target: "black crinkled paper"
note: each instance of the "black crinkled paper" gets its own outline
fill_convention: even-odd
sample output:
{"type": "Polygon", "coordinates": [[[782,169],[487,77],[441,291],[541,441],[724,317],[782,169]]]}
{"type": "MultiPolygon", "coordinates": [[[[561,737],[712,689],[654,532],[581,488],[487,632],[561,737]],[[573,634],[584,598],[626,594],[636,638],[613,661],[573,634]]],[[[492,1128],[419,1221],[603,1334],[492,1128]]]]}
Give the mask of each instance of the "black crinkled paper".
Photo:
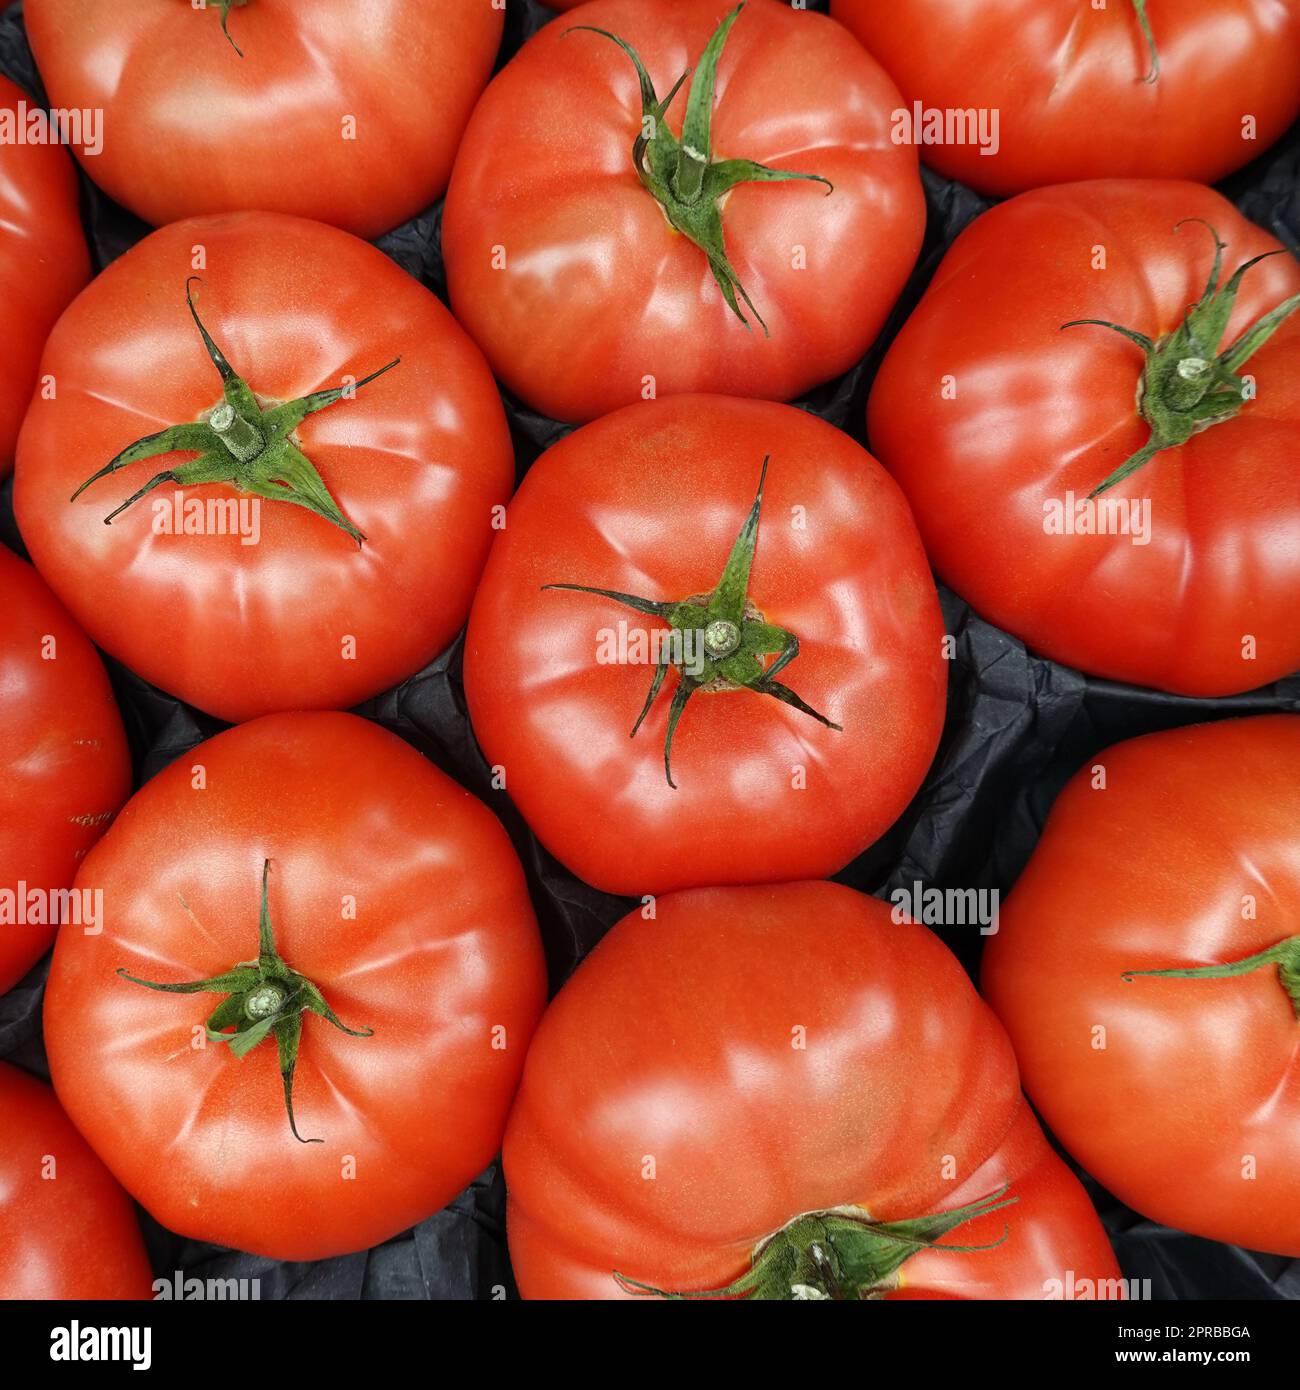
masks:
{"type": "MultiPolygon", "coordinates": [[[[940,588],[946,630],[956,637],[946,725],[936,760],[912,804],[886,836],[835,877],[877,896],[918,881],[938,887],[998,889],[1005,897],[1032,850],[1052,801],[1072,773],[1105,746],[1147,732],[1224,716],[1300,710],[1300,674],[1249,694],[1201,701],[1092,679],[1026,652],[1021,642],[987,623],[954,595],[940,588]]],[[[261,1298],[488,1298],[514,1294],[504,1236],[504,1188],[497,1162],[446,1209],[374,1250],[310,1264],[280,1263],[179,1238],[140,1213],[157,1277],[257,1278],[261,1298]]],[[[459,640],[427,668],[357,710],[396,732],[493,808],[507,827],[527,871],[555,989],[631,902],[596,891],[567,872],[535,839],[503,793],[493,790],[466,714],[459,640]]],[[[1249,1252],[1163,1228],[1126,1209],[1083,1173],[1128,1278],[1150,1280],[1153,1298],[1300,1298],[1300,1261],[1249,1252]]],[[[883,332],[859,366],[797,403],[864,442],[865,395],[884,350],[918,300],[949,244],[990,201],[925,169],[928,227],[919,262],[883,332]]],[[[111,659],[107,662],[131,740],[138,785],[224,725],[157,690],[111,659]]],[[[1288,245],[1300,245],[1300,132],[1298,125],[1276,146],[1219,187],[1244,213],[1288,245]]],[[[39,1019],[48,959],[0,1000],[0,1056],[47,1076],[39,1019]]],[[[382,237],[376,244],[445,301],[439,205],[382,237]]],[[[83,214],[97,270],[135,243],[149,229],[102,194],[82,175],[83,214]]],[[[570,428],[534,413],[506,396],[520,473],[570,428]]],[[[0,70],[36,97],[43,97],[21,26],[21,5],[0,17],[0,70]]],[[[510,0],[501,63],[552,16],[537,0],[510,0]]],[[[958,933],[937,928],[970,971],[976,969],[981,940],[973,928],[958,933]]],[[[0,491],[0,539],[22,552],[7,483],[0,491]]]]}

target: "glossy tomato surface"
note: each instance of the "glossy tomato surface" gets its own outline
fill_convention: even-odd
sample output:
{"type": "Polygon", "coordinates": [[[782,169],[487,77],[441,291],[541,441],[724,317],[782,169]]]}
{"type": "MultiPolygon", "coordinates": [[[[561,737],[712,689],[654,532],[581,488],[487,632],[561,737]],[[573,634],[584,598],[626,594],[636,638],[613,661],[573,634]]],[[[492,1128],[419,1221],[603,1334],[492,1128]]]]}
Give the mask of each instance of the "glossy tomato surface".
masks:
{"type": "MultiPolygon", "coordinates": [[[[78,213],[78,195],[74,168],[63,150],[50,145],[7,140],[0,144],[0,336],[5,344],[5,366],[0,378],[0,479],[11,471],[17,433],[37,379],[37,369],[44,342],[58,315],[90,277],[90,264],[78,213]]],[[[24,134],[29,130],[28,106],[40,110],[17,86],[0,76],[0,118],[14,120],[24,134]]]]}
{"type": "MultiPolygon", "coordinates": [[[[724,196],[721,211],[726,253],[768,329],[741,322],[726,304],[701,248],[670,226],[658,201],[637,179],[631,151],[643,124],[636,68],[616,43],[572,25],[596,26],[625,40],[640,54],[661,101],[684,72],[697,66],[711,35],[732,6],[715,0],[601,0],[544,27],[492,82],[471,119],[449,190],[441,233],[452,303],[503,382],[529,404],[556,419],[583,421],[647,396],[703,390],[787,400],[860,359],[883,322],[916,258],[925,220],[915,150],[890,142],[889,113],[901,100],[891,81],[846,33],[823,16],[767,0],[749,0],[728,35],[718,69],[711,135],[715,159],[749,159],[782,170],[819,174],[834,187],[803,181],[740,184],[724,196]]],[[[664,117],[678,136],[687,102],[683,89],[664,117]]]]}
{"type": "Polygon", "coordinates": [[[708,884],[781,880],[836,872],[886,830],[914,794],[933,756],[943,719],[946,682],[941,621],[934,585],[906,505],[884,470],[844,434],[792,407],[730,398],[681,396],[629,407],[568,436],[529,470],[493,549],[471,617],[464,660],[470,715],[481,746],[536,834],[573,872],[600,889],[629,894],[708,884]],[[673,787],[665,775],[664,746],[678,672],[670,672],[634,738],[629,736],[655,671],[634,637],[667,630],[663,622],[595,595],[543,590],[545,584],[577,583],[659,600],[684,600],[714,589],[754,498],[765,456],[770,456],[747,597],[757,614],[795,634],[800,647],[779,678],[841,730],[748,688],[700,689],[688,699],[672,744],[673,787]]]}
{"type": "Polygon", "coordinates": [[[5,1062],[0,1067],[0,1300],[147,1299],[152,1295],[151,1271],[133,1208],[128,1198],[65,1115],[49,1087],[5,1062]]]}
{"type": "Polygon", "coordinates": [[[1005,906],[984,958],[983,989],[1015,1044],[1027,1092],[1056,1136],[1097,1179],[1128,1205],[1159,1222],[1230,1244],[1300,1256],[1300,1095],[1296,1083],[1298,1016],[1273,964],[1231,978],[1126,977],[1127,972],[1195,968],[1236,962],[1300,935],[1300,716],[1271,715],[1179,729],[1123,742],[1098,755],[1058,797],[1036,850],[1005,906]]]}
{"type": "Polygon", "coordinates": [[[636,911],[616,925],[558,994],[536,1035],[505,1141],[510,1253],[525,1298],[628,1296],[613,1274],[665,1291],[696,1291],[723,1288],[744,1272],[757,1245],[800,1215],[853,1206],[877,1223],[922,1217],[1001,1192],[1016,1202],[956,1226],[940,1244],[994,1247],[978,1251],[922,1249],[867,1294],[1041,1299],[1071,1270],[1080,1278],[1114,1281],[1119,1273],[1099,1222],[1080,1186],[1048,1148],[1021,1097],[1011,1045],[951,954],[926,928],[892,920],[887,905],[834,883],[807,883],[693,891],[658,898],[652,921],[636,911]]]}
{"type": "Polygon", "coordinates": [[[52,945],[58,921],[72,914],[70,900],[57,895],[70,888],[82,859],[105,829],[131,789],[131,766],[122,722],[99,655],[33,569],[4,547],[0,547],[0,891],[8,895],[0,908],[0,994],[12,987],[52,945]]]}
{"type": "Polygon", "coordinates": [[[908,112],[976,112],[998,123],[987,127],[984,147],[968,138],[921,146],[921,158],[935,169],[985,193],[1001,196],[1048,184],[1106,177],[1171,177],[1213,182],[1255,158],[1282,134],[1300,111],[1300,4],[1295,0],[1147,0],[1146,8],[1160,64],[1152,78],[1152,53],[1131,0],[854,0],[832,0],[831,13],[855,34],[901,88],[908,112]]]}
{"type": "MultiPolygon", "coordinates": [[[[984,616],[1045,655],[1091,674],[1201,697],[1254,689],[1300,668],[1300,629],[1294,614],[1300,583],[1300,317],[1292,315],[1244,366],[1255,391],[1235,415],[1160,453],[1097,500],[1122,509],[1102,535],[1082,504],[1151,435],[1135,404],[1145,356],[1136,344],[1104,326],[1061,327],[1077,319],[1102,319],[1156,339],[1174,331],[1200,297],[1213,265],[1215,243],[1207,227],[1182,219],[1205,219],[1226,245],[1220,284],[1248,259],[1281,247],[1212,190],[1189,183],[1104,181],[1034,191],[991,209],[960,235],[882,365],[869,398],[868,431],[872,448],[906,491],[936,572],[984,616]]],[[[1300,290],[1300,265],[1277,254],[1245,272],[1223,342],[1227,343],[1300,290]]]]}
{"type": "Polygon", "coordinates": [[[482,357],[434,296],[373,247],[325,225],[271,214],[247,213],[176,223],[145,239],[95,279],[52,334],[43,365],[60,382],[57,399],[35,401],[23,431],[15,490],[18,525],[38,567],[96,642],[147,679],[204,710],[232,721],[282,709],[349,706],[411,674],[449,643],[463,622],[491,541],[492,509],[507,501],[514,478],[512,451],[498,392],[482,357]],[[221,382],[186,306],[187,278],[199,274],[198,305],[209,333],[261,401],[286,401],[362,378],[400,356],[400,364],[300,423],[295,436],[345,516],[365,535],[364,545],[306,507],[238,492],[227,483],[160,487],[105,525],[105,518],[160,471],[195,456],[182,453],[136,461],[68,500],[89,477],[140,436],[208,414],[221,400],[221,382]],[[198,535],[176,521],[178,505],[224,499],[258,507],[256,524],[223,527],[205,520],[198,535]]]}
{"type": "Polygon", "coordinates": [[[88,175],[108,193],[154,226],[201,214],[259,209],[312,217],[372,238],[427,208],[444,190],[466,121],[493,65],[501,37],[504,7],[489,0],[320,0],[304,6],[276,0],[238,0],[228,15],[229,42],[222,34],[219,4],[195,5],[185,0],[28,0],[24,13],[27,32],[50,99],[57,106],[102,111],[102,149],[77,149],[88,175]]]}
{"type": "Polygon", "coordinates": [[[495,1155],[546,988],[542,952],[521,869],[503,829],[482,805],[393,735],[353,715],[318,713],[269,716],[204,742],[145,785],[82,868],[78,884],[103,890],[107,922],[97,937],[65,929],[59,937],[45,1002],[45,1036],[54,1084],[74,1122],[126,1188],[166,1227],[181,1234],[281,1260],[314,1260],[376,1245],[441,1208],[469,1183],[495,1155]],[[267,902],[275,945],[286,964],[315,984],[345,1027],[373,1033],[350,1037],[316,1014],[305,1014],[293,1086],[293,1111],[302,1143],[290,1129],[274,1041],[268,1039],[241,1057],[203,1033],[219,993],[173,994],[148,989],[116,972],[155,982],[206,980],[258,956],[260,885],[267,864],[267,902]]]}

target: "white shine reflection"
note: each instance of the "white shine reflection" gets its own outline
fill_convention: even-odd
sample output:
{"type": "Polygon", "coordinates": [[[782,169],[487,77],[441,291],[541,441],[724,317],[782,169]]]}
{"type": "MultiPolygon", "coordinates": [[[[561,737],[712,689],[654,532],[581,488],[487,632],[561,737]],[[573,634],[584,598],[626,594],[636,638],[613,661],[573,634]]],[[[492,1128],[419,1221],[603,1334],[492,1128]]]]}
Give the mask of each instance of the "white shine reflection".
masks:
{"type": "Polygon", "coordinates": [[[568,242],[558,241],[515,253],[510,262],[514,275],[534,279],[544,287],[559,279],[565,279],[575,274],[597,276],[609,268],[609,250],[600,243],[573,240],[568,242]]]}

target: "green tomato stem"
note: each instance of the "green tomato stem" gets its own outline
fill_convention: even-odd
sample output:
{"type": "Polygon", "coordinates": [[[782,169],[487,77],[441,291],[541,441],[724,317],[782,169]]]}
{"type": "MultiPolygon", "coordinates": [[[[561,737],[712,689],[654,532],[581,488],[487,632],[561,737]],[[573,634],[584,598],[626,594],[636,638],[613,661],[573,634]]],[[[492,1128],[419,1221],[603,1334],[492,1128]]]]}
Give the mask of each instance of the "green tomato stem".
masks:
{"type": "Polygon", "coordinates": [[[276,1040],[288,1123],[294,1138],[303,1143],[320,1143],[321,1139],[303,1139],[297,1130],[293,1107],[293,1084],[300,1044],[304,1011],[316,1014],[347,1035],[360,1038],[372,1036],[372,1029],[352,1030],[341,1023],[314,983],[285,964],[276,949],[270,915],[268,893],[269,861],[264,861],[259,919],[259,954],[255,961],[242,962],[216,976],[195,981],[166,983],[145,980],[118,968],[119,977],[157,992],[184,994],[207,992],[226,995],[209,1016],[205,1030],[210,1041],[226,1045],[240,1059],[272,1035],[276,1040]]]}
{"type": "Polygon", "coordinates": [[[1160,57],[1147,11],[1147,0],[1132,0],[1138,21],[1150,55],[1150,67],[1143,80],[1150,84],[1157,81],[1160,70],[1160,57]]]}
{"type": "Polygon", "coordinates": [[[244,54],[230,34],[228,26],[229,14],[232,7],[244,7],[250,0],[204,0],[203,8],[214,6],[220,11],[220,22],[222,31],[227,41],[236,54],[242,58],[244,54]]]}
{"type": "Polygon", "coordinates": [[[182,423],[135,441],[83,482],[71,497],[73,502],[96,481],[140,461],[174,453],[191,453],[199,456],[159,472],[104,518],[106,525],[156,488],[169,482],[182,486],[225,483],[270,501],[304,507],[345,532],[361,547],[366,537],[341,511],[313,464],[299,450],[293,432],[307,416],[350,396],[399,364],[398,357],[348,387],[331,388],[263,409],[250,385],[237,373],[208,331],[197,310],[192,289],[197,277],[186,282],[186,304],[209,358],[221,378],[223,398],[205,421],[182,423]]]}
{"type": "Polygon", "coordinates": [[[265,440],[256,425],[240,416],[228,402],[224,401],[212,410],[209,423],[221,442],[238,462],[249,462],[262,452],[265,440]]]}
{"type": "Polygon", "coordinates": [[[574,25],[564,33],[594,32],[618,45],[636,67],[640,83],[642,118],[632,146],[633,167],[641,183],[658,201],[671,225],[701,249],[729,308],[746,327],[750,326],[738,301],[742,301],[767,335],[767,326],[737,276],[726,253],[719,200],[739,183],[802,180],[824,184],[828,194],[833,191],[831,183],[821,175],[773,169],[745,159],[713,160],[711,146],[711,124],[718,65],[728,34],[745,6],[743,0],[718,25],[704,51],[692,80],[680,141],[673,135],[664,114],[691,72],[683,73],[662,103],[639,55],[626,41],[611,32],[588,25],[574,25]]]}
{"type": "Polygon", "coordinates": [[[1195,967],[1184,967],[1124,972],[1121,978],[1128,983],[1139,977],[1156,977],[1203,980],[1237,978],[1265,968],[1276,967],[1278,979],[1290,1001],[1298,1021],[1300,1021],[1300,936],[1293,936],[1250,956],[1224,964],[1195,967]]]}
{"type": "Polygon", "coordinates": [[[1213,266],[1199,301],[1188,310],[1180,326],[1157,342],[1132,329],[1105,320],[1079,319],[1062,324],[1062,329],[1080,326],[1101,326],[1121,335],[1143,350],[1145,362],[1137,390],[1140,414],[1151,430],[1147,442],[1091,490],[1089,497],[1096,497],[1124,480],[1165,450],[1185,444],[1193,435],[1236,417],[1247,399],[1246,384],[1236,373],[1300,305],[1300,293],[1280,303],[1224,348],[1222,342],[1244,275],[1258,263],[1282,251],[1266,252],[1241,264],[1223,287],[1218,286],[1226,246],[1212,226],[1195,217],[1176,223],[1175,233],[1190,221],[1206,227],[1216,243],[1213,266]]]}
{"type": "Polygon", "coordinates": [[[932,1248],[973,1253],[996,1249],[1010,1234],[1006,1225],[999,1240],[980,1246],[939,1244],[943,1236],[960,1225],[1011,1206],[1019,1199],[1007,1196],[1007,1186],[962,1207],[925,1217],[886,1222],[873,1221],[865,1210],[853,1207],[803,1214],[757,1245],[749,1269],[728,1286],[704,1291],[680,1291],[660,1289],[628,1278],[615,1270],[613,1277],[626,1292],[669,1299],[852,1300],[881,1298],[897,1284],[896,1273],[914,1253],[932,1248]]]}
{"type": "Polygon", "coordinates": [[[542,590],[577,592],[602,597],[664,622],[683,638],[675,649],[684,656],[680,663],[669,658],[670,646],[663,647],[646,700],[631,729],[635,737],[663,684],[669,664],[674,664],[680,676],[669,709],[664,749],[664,772],[669,786],[676,790],[671,768],[671,752],[674,735],[690,697],[700,689],[742,688],[777,699],[838,733],[842,727],[804,702],[796,693],[773,678],[799,654],[798,636],[754,614],[747,595],[757,540],[764,485],[770,458],[764,457],[756,496],[730,552],[720,580],[709,595],[690,597],[676,602],[652,600],[618,591],[571,583],[543,584],[542,590]],[[688,664],[684,655],[697,647],[700,657],[698,666],[688,664]],[[770,665],[763,658],[775,656],[770,665]]]}

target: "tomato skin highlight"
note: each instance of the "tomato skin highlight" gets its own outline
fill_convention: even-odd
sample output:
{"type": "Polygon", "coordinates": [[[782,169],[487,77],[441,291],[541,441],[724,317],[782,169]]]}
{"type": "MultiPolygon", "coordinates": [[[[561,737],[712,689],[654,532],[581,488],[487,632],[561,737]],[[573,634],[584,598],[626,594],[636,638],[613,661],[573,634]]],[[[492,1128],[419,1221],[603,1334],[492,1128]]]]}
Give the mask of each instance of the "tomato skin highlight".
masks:
{"type": "Polygon", "coordinates": [[[922,145],[921,160],[938,171],[986,194],[1003,196],[1046,185],[1109,177],[1175,178],[1214,183],[1266,150],[1300,113],[1300,5],[1294,0],[1146,0],[1159,58],[1158,76],[1150,82],[1151,55],[1131,0],[1115,0],[1103,7],[1067,0],[832,0],[831,14],[854,33],[902,89],[908,114],[918,101],[925,110],[997,111],[997,151],[986,156],[976,142],[922,145]],[[1255,121],[1249,137],[1242,128],[1247,115],[1255,121]],[[1249,92],[1249,112],[1243,108],[1242,93],[1249,92]]]}
{"type": "Polygon", "coordinates": [[[1001,912],[1000,929],[986,944],[981,987],[1015,1042],[1027,1092],[1062,1145],[1117,1197],[1153,1220],[1215,1240],[1290,1256],[1300,1255],[1300,1174],[1295,1161],[1300,1115],[1294,1065],[1299,1022],[1273,967],[1231,979],[1124,978],[1125,972],[1232,962],[1300,932],[1300,868],[1295,830],[1300,821],[1300,716],[1266,715],[1156,733],[1115,745],[1092,760],[1059,795],[1034,853],[1001,912]],[[1106,788],[1094,791],[1092,765],[1105,767],[1106,788]],[[1242,915],[1247,894],[1257,903],[1254,919],[1242,915]],[[1254,1156],[1254,1176],[1247,1179],[1246,1156],[1254,1156]]]}
{"type": "Polygon", "coordinates": [[[139,1300],[153,1297],[151,1270],[132,1205],[125,1194],[73,1126],[48,1086],[5,1062],[0,1062],[0,1196],[0,1300],[139,1300]]]}
{"type": "Polygon", "coordinates": [[[71,887],[80,863],[131,791],[131,765],[124,730],[109,682],[97,653],[32,567],[0,545],[0,887],[15,894],[15,921],[0,924],[0,995],[17,983],[54,942],[55,924],[31,922],[32,912],[16,911],[20,883],[44,895],[46,919],[52,914],[52,894],[71,887]]]}
{"type": "Polygon", "coordinates": [[[1005,1035],[946,948],[926,928],[894,921],[886,904],[835,884],[805,883],[673,893],[657,899],[654,921],[634,910],[607,934],[553,1001],[534,1039],[505,1140],[510,1258],[525,1298],[628,1298],[612,1271],[668,1291],[720,1289],[744,1271],[754,1245],[798,1214],[857,1203],[883,1222],[948,1208],[1009,1183],[1019,1202],[952,1231],[949,1246],[1002,1242],[981,1252],[923,1251],[902,1264],[902,1287],[912,1296],[1043,1297],[1043,1283],[1067,1271],[1110,1280],[1119,1274],[1099,1223],[1077,1183],[1042,1140],[1019,1092],[1015,1060],[1005,1035]]]}
{"type": "MultiPolygon", "coordinates": [[[[59,315],[90,277],[90,262],[79,217],[76,174],[64,151],[49,144],[0,143],[0,337],[5,341],[5,370],[0,376],[0,480],[11,472],[17,435],[37,378],[37,369],[44,341],[59,315]]],[[[0,110],[12,112],[15,122],[23,105],[30,109],[36,106],[15,84],[0,76],[0,110]]]]}
{"type": "Polygon", "coordinates": [[[527,1045],[545,999],[545,965],[523,875],[508,839],[488,810],[396,737],[353,715],[318,713],[270,716],[223,733],[166,768],[138,793],[80,871],[78,884],[104,889],[106,921],[102,935],[61,932],[45,1000],[45,1035],[54,1083],[68,1114],[123,1184],[168,1230],[275,1259],[312,1260],[375,1246],[441,1208],[475,1178],[497,1152],[527,1045]],[[119,966],[147,980],[201,980],[256,956],[262,862],[270,860],[268,902],[277,947],[287,963],[313,981],[346,1026],[373,1028],[372,1037],[348,1037],[315,1015],[306,1015],[294,1083],[294,1110],[301,1134],[324,1142],[299,1144],[290,1131],[273,1041],[242,1056],[202,1036],[215,994],[160,994],[118,976],[119,966]],[[86,1047],[86,1036],[114,1039],[109,1046],[86,1047]]]}
{"type": "MultiPolygon", "coordinates": [[[[869,397],[868,432],[872,447],[907,493],[936,572],[985,617],[1048,657],[1098,676],[1197,697],[1251,690],[1300,668],[1300,632],[1293,613],[1300,586],[1300,478],[1292,464],[1300,441],[1300,321],[1293,314],[1245,366],[1257,389],[1236,415],[1163,452],[1097,500],[1149,508],[1148,543],[1120,534],[1048,534],[1048,508],[1085,496],[1146,441],[1150,431],[1135,405],[1144,354],[1106,327],[1061,327],[1075,319],[1104,319],[1157,338],[1177,327],[1201,294],[1213,263],[1214,243],[1206,227],[1180,219],[1205,219],[1227,244],[1221,283],[1246,259],[1281,246],[1212,190],[1195,184],[1119,180],[1040,189],[993,208],[959,236],[884,360],[869,397]],[[1104,249],[1107,269],[1092,268],[1104,249]]],[[[1252,267],[1241,283],[1225,344],[1300,289],[1300,266],[1281,254],[1252,267]]]]}
{"type": "Polygon", "coordinates": [[[373,247],[322,224],[270,214],[244,213],[174,224],[151,235],[108,268],[75,302],[51,336],[42,367],[61,383],[57,401],[35,401],[22,430],[14,505],[25,541],[42,573],[97,643],[154,684],[219,717],[234,722],[283,709],[350,706],[404,679],[446,647],[463,623],[492,538],[492,507],[505,504],[515,479],[512,449],[498,392],[482,357],[434,296],[373,247]],[[256,544],[209,526],[204,534],[175,534],[170,501],[251,500],[226,483],[160,488],[105,525],[104,518],[160,470],[193,454],[138,461],[69,498],[93,472],[142,435],[202,415],[221,400],[221,384],[184,302],[196,244],[206,250],[198,303],[209,331],[254,392],[281,402],[362,377],[400,355],[401,363],[345,400],[306,418],[294,433],[342,510],[366,536],[364,547],[316,514],[286,502],[261,500],[256,544]]]}
{"type": "Polygon", "coordinates": [[[496,61],[504,12],[488,0],[381,0],[315,0],[307,7],[255,0],[230,12],[229,29],[243,56],[222,36],[216,3],[203,10],[175,0],[147,0],[123,6],[114,0],[31,0],[24,9],[27,33],[51,101],[57,107],[103,111],[102,149],[77,151],[88,175],[113,198],[156,227],[192,216],[257,209],[314,218],[371,239],[429,207],[444,190],[466,121],[496,61]]]}
{"type": "MultiPolygon", "coordinates": [[[[658,201],[639,183],[630,152],[643,123],[636,69],[609,38],[572,29],[577,24],[596,26],[624,38],[642,57],[662,101],[685,69],[694,67],[726,8],[710,0],[600,0],[541,29],[489,86],[470,121],[448,192],[442,230],[451,302],[503,382],[531,406],[556,419],[584,422],[645,397],[650,378],[657,396],[704,391],[787,400],[847,369],[862,356],[884,321],[921,248],[925,211],[915,152],[889,139],[889,113],[901,100],[889,79],[842,30],[820,14],[793,11],[774,0],[749,0],[729,34],[720,62],[712,125],[713,155],[822,175],[835,189],[809,182],[742,184],[725,195],[722,214],[727,254],[771,332],[741,323],[725,302],[701,249],[671,227],[658,201]]],[[[683,89],[664,117],[678,136],[687,100],[683,89]]]]}
{"type": "Polygon", "coordinates": [[[835,873],[882,834],[904,809],[931,763],[944,718],[946,679],[942,621],[929,569],[903,499],[882,469],[846,435],[803,412],[772,403],[704,396],[676,397],[626,408],[576,432],[549,450],[528,472],[495,543],[471,615],[465,650],[465,687],[473,727],[489,763],[504,770],[506,789],[544,845],[583,879],[606,892],[633,894],[712,884],[779,880],[835,873]],[[664,776],[664,742],[676,674],[670,674],[635,737],[628,736],[652,680],[654,665],[601,660],[601,642],[626,620],[630,658],[635,635],[666,631],[665,624],[592,595],[542,590],[544,584],[575,582],[673,601],[712,589],[754,497],[762,459],[771,454],[748,596],[768,621],[792,630],[802,645],[780,678],[843,730],[830,730],[774,699],[745,689],[695,693],[686,704],[671,747],[675,790],[664,776]]]}

